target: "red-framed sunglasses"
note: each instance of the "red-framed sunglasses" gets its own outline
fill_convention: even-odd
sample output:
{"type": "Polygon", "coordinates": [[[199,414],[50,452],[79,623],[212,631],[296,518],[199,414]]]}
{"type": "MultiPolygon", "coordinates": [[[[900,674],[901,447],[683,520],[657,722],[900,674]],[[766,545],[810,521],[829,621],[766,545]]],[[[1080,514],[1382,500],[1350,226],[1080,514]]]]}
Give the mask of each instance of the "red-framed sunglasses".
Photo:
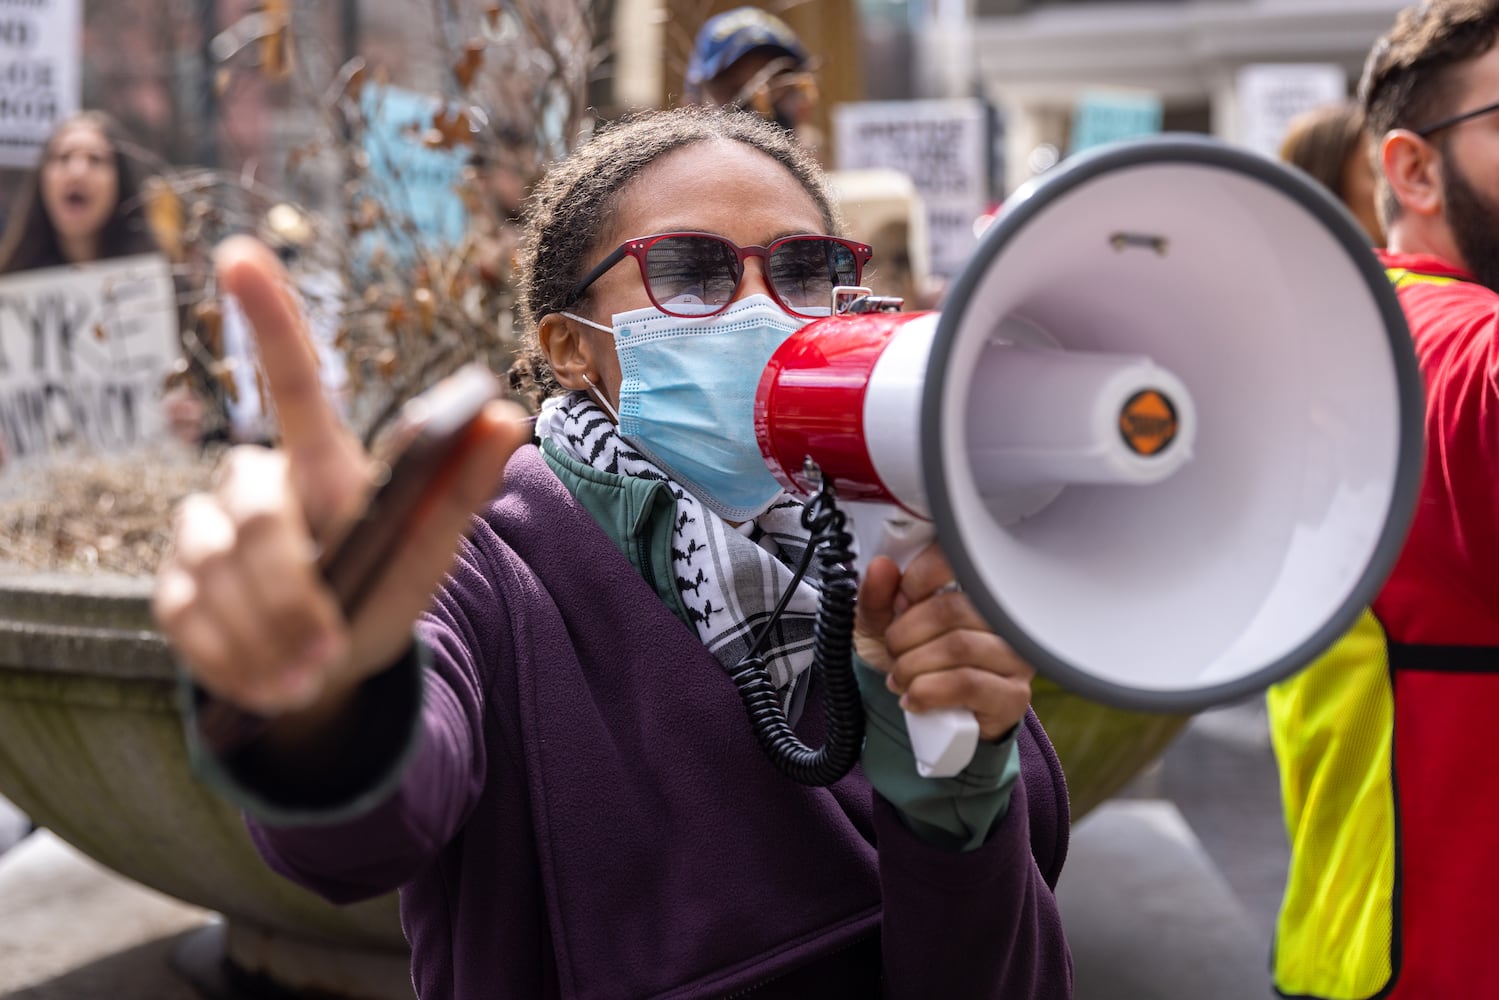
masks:
{"type": "Polygon", "coordinates": [[[669,315],[694,318],[714,315],[727,309],[741,285],[747,257],[761,257],[771,297],[788,313],[809,318],[830,314],[833,287],[860,284],[863,268],[873,255],[870,245],[825,235],[795,235],[779,238],[764,246],[741,247],[726,238],[706,233],[676,232],[631,239],[618,246],[576,285],[568,297],[568,305],[579,300],[593,283],[626,256],[635,258],[647,293],[653,305],[669,315]]]}

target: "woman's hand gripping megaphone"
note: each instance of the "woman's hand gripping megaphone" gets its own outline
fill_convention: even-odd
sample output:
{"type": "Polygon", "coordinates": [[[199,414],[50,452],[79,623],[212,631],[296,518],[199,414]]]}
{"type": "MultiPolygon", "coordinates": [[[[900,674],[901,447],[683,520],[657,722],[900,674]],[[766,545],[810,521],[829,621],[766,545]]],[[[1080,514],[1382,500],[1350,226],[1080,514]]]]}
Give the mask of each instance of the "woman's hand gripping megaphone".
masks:
{"type": "Polygon", "coordinates": [[[219,248],[215,260],[221,288],[238,299],[252,326],[283,443],[279,449],[239,447],[228,454],[213,492],[189,497],[178,510],[173,552],[159,574],[153,606],[159,625],[196,681],[218,697],[251,712],[316,721],[330,717],[362,682],[396,661],[410,645],[413,625],[450,563],[471,514],[496,494],[506,459],[532,436],[524,414],[513,402],[491,402],[472,426],[469,448],[447,487],[407,530],[354,615],[348,618],[320,571],[319,547],[341,536],[359,516],[370,495],[378,468],[324,398],[306,325],[287,276],[270,251],[252,240],[236,237],[219,248]]]}
{"type": "Polygon", "coordinates": [[[855,628],[855,645],[861,659],[886,674],[887,688],[900,696],[918,771],[923,777],[950,777],[962,771],[971,759],[978,739],[999,740],[1022,720],[1030,702],[1030,683],[1035,671],[991,629],[956,584],[952,568],[935,542],[931,523],[893,517],[884,521],[877,553],[868,563],[860,589],[855,628]]]}

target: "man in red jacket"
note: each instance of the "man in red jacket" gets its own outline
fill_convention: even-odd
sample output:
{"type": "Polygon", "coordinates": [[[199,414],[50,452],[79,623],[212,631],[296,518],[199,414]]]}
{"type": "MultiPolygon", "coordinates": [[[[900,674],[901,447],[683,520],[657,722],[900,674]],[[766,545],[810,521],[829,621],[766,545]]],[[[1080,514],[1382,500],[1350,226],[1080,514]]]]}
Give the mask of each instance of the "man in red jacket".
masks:
{"type": "Polygon", "coordinates": [[[1426,467],[1414,526],[1394,572],[1364,621],[1324,660],[1272,692],[1270,706],[1294,855],[1275,951],[1276,986],[1284,995],[1344,1000],[1377,996],[1401,1000],[1499,996],[1499,968],[1489,944],[1499,916],[1499,760],[1492,731],[1499,716],[1499,0],[1430,0],[1403,11],[1367,61],[1360,92],[1379,163],[1380,209],[1390,245],[1381,255],[1411,327],[1427,390],[1426,467]]]}

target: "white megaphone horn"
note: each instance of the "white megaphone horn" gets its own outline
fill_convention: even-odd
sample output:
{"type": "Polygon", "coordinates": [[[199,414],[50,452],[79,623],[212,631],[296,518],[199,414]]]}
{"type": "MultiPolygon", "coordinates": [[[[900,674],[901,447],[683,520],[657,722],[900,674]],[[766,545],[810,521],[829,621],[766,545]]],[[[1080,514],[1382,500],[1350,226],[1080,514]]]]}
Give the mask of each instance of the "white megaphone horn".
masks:
{"type": "MultiPolygon", "coordinates": [[[[824,480],[849,502],[859,544],[872,547],[904,521],[934,529],[963,589],[996,632],[1042,673],[1074,692],[1118,707],[1189,713],[1259,691],[1310,662],[1350,626],[1392,568],[1414,509],[1422,458],[1423,389],[1403,315],[1385,273],[1347,211],[1307,177],[1262,156],[1203,137],[1166,136],[1117,144],[1075,158],[1012,196],[947,294],[942,313],[876,312],[816,319],[779,347],[762,376],[755,404],[756,433],[771,473],[794,494],[811,495],[824,480]]],[[[978,730],[967,712],[946,712],[935,720],[908,716],[921,772],[950,775],[966,765],[978,730]]]]}

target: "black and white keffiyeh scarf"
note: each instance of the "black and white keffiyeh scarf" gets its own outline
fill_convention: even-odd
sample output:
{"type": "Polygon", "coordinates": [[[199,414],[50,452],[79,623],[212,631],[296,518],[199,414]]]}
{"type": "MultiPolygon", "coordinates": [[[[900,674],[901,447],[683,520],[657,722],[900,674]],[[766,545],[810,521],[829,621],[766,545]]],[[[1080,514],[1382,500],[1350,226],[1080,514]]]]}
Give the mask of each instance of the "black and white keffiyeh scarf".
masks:
{"type": "MultiPolygon", "coordinates": [[[[714,513],[625,441],[607,415],[585,393],[575,392],[547,399],[536,422],[536,431],[575,460],[606,473],[667,482],[676,499],[676,519],[672,549],[673,570],[678,591],[701,640],[726,669],[734,667],[744,657],[792,579],[809,539],[800,522],[802,504],[783,493],[763,515],[736,528],[714,513]]],[[[819,597],[814,561],[760,652],[776,688],[792,701],[793,683],[813,661],[813,629],[819,597]]]]}

